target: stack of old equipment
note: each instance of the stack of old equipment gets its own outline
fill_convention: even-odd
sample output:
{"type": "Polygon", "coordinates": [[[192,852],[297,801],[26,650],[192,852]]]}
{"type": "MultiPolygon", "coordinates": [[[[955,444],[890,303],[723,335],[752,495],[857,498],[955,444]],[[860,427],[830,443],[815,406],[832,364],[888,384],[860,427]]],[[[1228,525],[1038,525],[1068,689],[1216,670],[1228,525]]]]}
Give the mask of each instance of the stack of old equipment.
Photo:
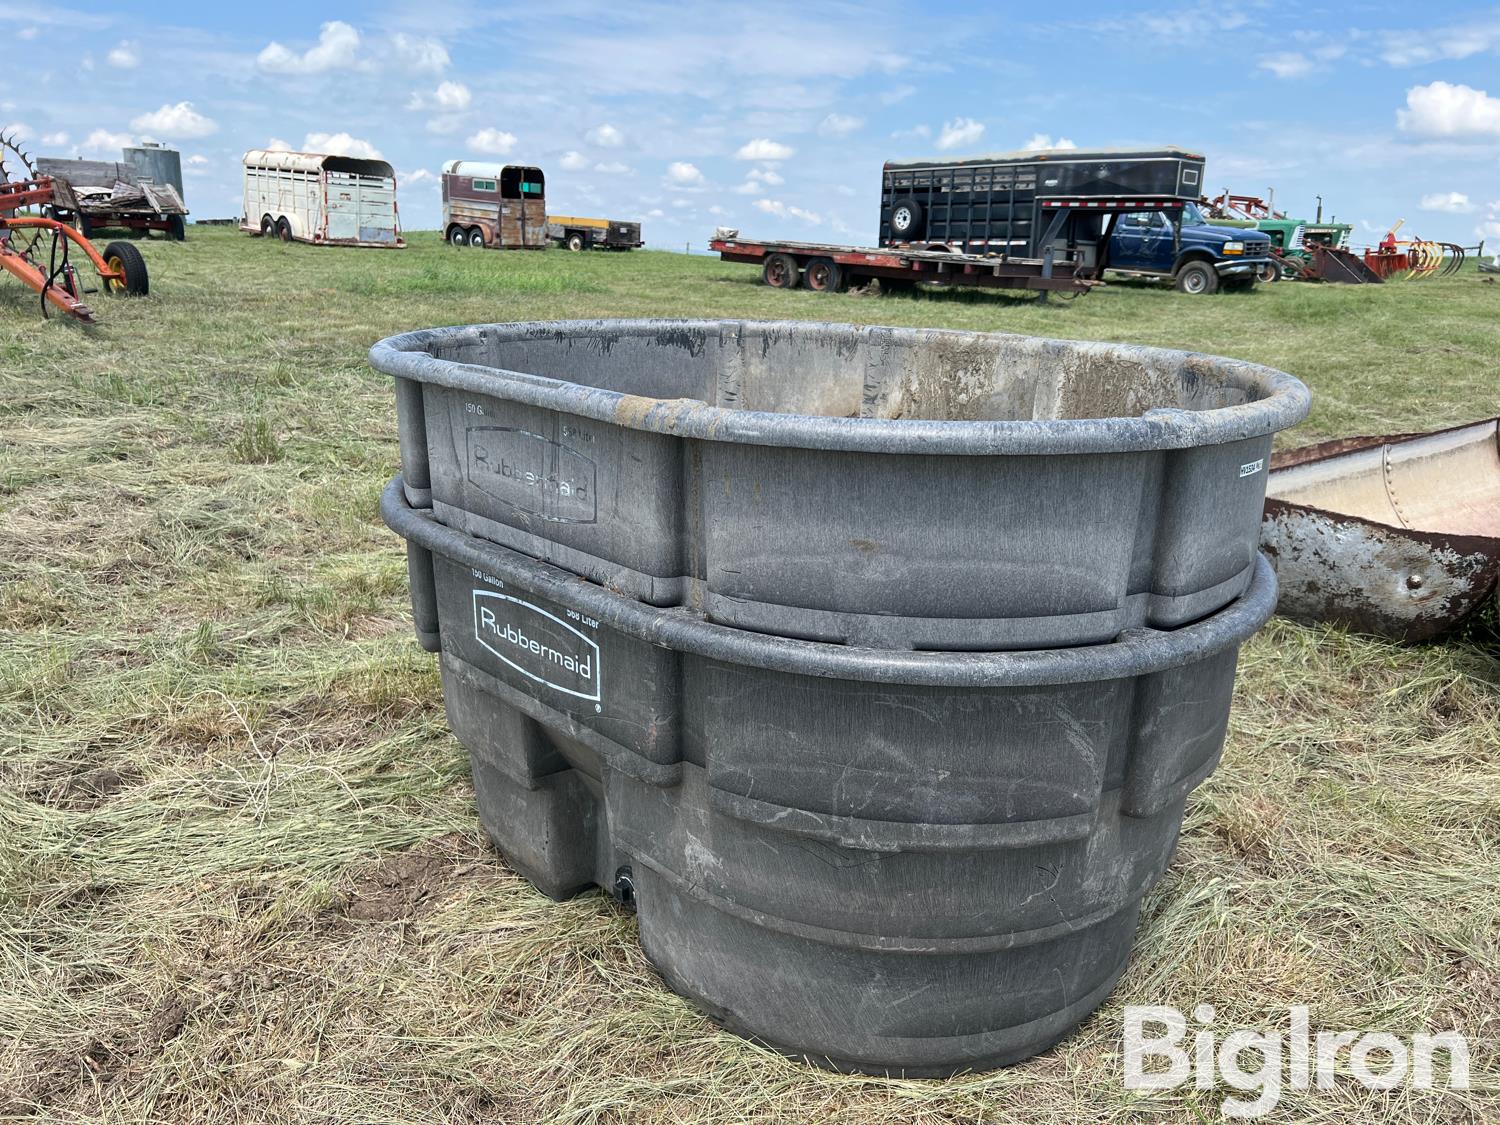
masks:
{"type": "Polygon", "coordinates": [[[729,1028],[840,1069],[927,1076],[1018,1061],[1057,1041],[1103,1001],[1124,969],[1142,897],[1170,861],[1188,792],[1214,768],[1224,738],[1238,647],[1273,611],[1275,580],[1256,548],[1272,434],[1306,415],[1308,390],[1287,374],[1237,361],[1157,349],[954,332],[796,323],[600,321],[460,327],[416,332],[376,344],[371,363],[396,378],[403,473],[383,496],[383,517],[407,542],[416,631],[441,662],[448,719],[471,756],[482,822],[510,863],[556,898],[599,884],[638,909],[642,946],[669,983],[729,1028]]]}

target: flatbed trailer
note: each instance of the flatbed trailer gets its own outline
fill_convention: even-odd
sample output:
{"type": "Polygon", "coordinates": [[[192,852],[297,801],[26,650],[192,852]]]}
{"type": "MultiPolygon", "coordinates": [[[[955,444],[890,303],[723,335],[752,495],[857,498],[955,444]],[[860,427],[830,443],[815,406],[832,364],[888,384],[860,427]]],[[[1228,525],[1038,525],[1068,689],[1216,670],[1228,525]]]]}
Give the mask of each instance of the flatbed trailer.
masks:
{"type": "Polygon", "coordinates": [[[598,247],[610,250],[625,251],[642,247],[641,228],[639,222],[592,217],[549,215],[547,219],[547,235],[555,244],[575,252],[598,247]]]}
{"type": "Polygon", "coordinates": [[[1034,290],[1044,299],[1048,291],[1077,296],[1102,282],[1084,275],[1083,267],[1064,253],[1049,250],[1041,259],[900,247],[870,248],[843,245],[741,238],[737,236],[712,238],[708,246],[725,260],[761,265],[764,283],[777,288],[794,288],[803,283],[816,292],[836,292],[858,283],[880,278],[882,291],[903,290],[923,281],[955,286],[1034,290]]]}
{"type": "Polygon", "coordinates": [[[139,178],[133,165],[127,163],[40,157],[37,162],[40,173],[53,181],[54,198],[51,208],[52,216],[75,227],[87,238],[103,228],[161,232],[169,239],[183,242],[188,211],[177,189],[171,183],[153,183],[139,178]]]}

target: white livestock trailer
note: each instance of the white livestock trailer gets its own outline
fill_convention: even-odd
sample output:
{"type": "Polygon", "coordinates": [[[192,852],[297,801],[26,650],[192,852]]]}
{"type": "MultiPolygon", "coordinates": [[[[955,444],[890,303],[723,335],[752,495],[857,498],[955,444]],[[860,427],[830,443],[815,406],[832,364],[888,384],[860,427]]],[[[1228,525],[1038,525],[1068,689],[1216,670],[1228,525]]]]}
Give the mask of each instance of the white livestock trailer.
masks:
{"type": "Polygon", "coordinates": [[[391,165],[383,161],[332,155],[253,149],[244,155],[244,216],[240,229],[270,237],[320,244],[395,248],[403,247],[396,201],[396,179],[391,165]]]}

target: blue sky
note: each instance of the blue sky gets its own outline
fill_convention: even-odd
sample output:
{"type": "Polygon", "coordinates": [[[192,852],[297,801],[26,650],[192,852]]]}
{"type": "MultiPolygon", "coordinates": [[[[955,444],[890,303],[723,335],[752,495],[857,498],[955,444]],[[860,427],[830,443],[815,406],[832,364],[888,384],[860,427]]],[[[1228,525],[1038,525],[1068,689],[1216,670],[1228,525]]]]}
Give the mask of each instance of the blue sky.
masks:
{"type": "Polygon", "coordinates": [[[1259,195],[1274,186],[1278,206],[1309,216],[1320,193],[1327,211],[1356,224],[1356,242],[1373,242],[1398,217],[1422,237],[1500,246],[1500,8],[1436,3],[1274,3],[1114,4],[733,2],[686,4],[557,0],[524,5],[455,3],[199,5],[169,2],[61,6],[0,3],[11,42],[11,70],[27,79],[0,89],[0,124],[21,130],[36,153],[117,158],[120,144],[151,137],[183,151],[189,205],[197,218],[238,215],[240,158],[245,149],[272,144],[380,155],[395,165],[405,227],[437,225],[437,171],[455,156],[540,164],[547,172],[550,210],[643,219],[650,245],[701,247],[717,224],[767,236],[864,242],[874,237],[880,167],[885,158],[976,153],[1063,142],[1090,147],[1176,144],[1207,153],[1209,187],[1259,195]]]}

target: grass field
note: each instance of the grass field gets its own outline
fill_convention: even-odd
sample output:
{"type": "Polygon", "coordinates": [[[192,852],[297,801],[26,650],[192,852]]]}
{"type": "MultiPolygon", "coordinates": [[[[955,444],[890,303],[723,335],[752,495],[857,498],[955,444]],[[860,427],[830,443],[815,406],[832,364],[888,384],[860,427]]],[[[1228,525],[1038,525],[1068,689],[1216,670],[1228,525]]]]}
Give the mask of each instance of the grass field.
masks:
{"type": "Polygon", "coordinates": [[[1359,289],[1281,284],[1253,294],[1190,299],[1144,285],[1120,285],[1067,304],[967,293],[891,298],[766,290],[752,268],[671,254],[496,254],[454,251],[420,233],[403,253],[312,248],[194,229],[187,244],[142,243],[154,276],[149,300],[96,299],[100,328],[40,319],[34,296],[0,285],[0,1120],[139,1122],[1072,1122],[1214,1120],[1226,1091],[1185,1088],[1145,1101],[1121,1088],[1121,1006],[1215,1004],[1219,1027],[1285,1028],[1289,1004],[1310,1004],[1315,1029],[1462,1030],[1474,1046],[1470,1092],[1366,1091],[1344,1078],[1333,1091],[1287,1092],[1275,1121],[1500,1120],[1500,661],[1492,628],[1443,646],[1408,648],[1275,621],[1246,647],[1224,764],[1192,799],[1177,860],[1148,902],[1132,965],[1112,1000],[1057,1050],[1007,1071],[934,1083],[842,1077],[799,1066],[716,1029],[663,987],[637,948],[633,919],[596,894],[553,905],[512,874],[479,834],[465,756],[446,729],[435,663],[411,637],[403,551],[376,516],[377,495],[397,466],[392,385],[364,365],[368,344],[392,332],[437,324],[583,316],[694,315],[820,319],[1001,330],[1187,347],[1266,363],[1301,376],[1314,390],[1313,415],[1284,444],[1343,434],[1437,427],[1500,412],[1500,288],[1474,276],[1359,289]]]}

